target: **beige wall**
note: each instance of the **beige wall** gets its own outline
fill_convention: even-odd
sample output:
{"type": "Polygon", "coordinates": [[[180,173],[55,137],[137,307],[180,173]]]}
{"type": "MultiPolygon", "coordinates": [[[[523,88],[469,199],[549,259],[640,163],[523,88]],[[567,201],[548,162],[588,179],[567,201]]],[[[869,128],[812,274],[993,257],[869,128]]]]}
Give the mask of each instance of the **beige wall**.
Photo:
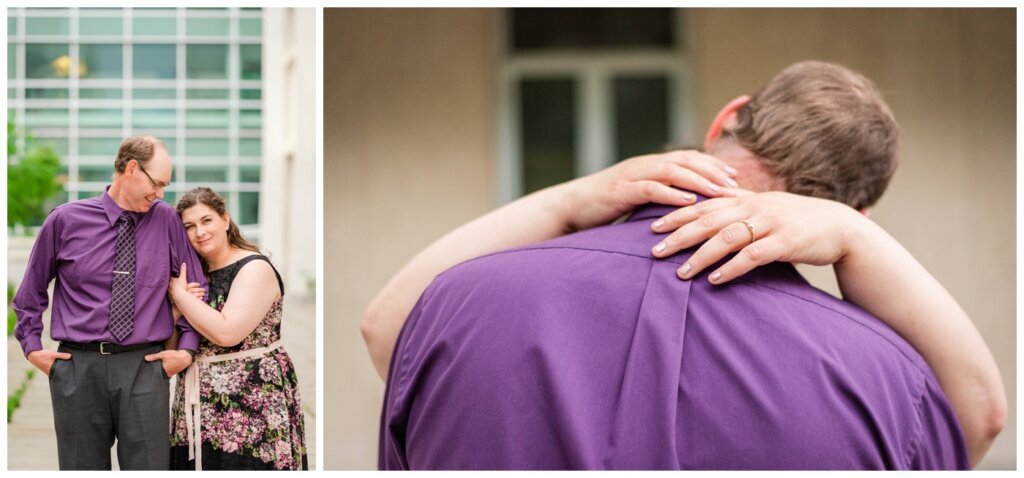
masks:
{"type": "MultiPolygon", "coordinates": [[[[974,318],[1001,366],[1012,409],[1009,425],[982,466],[1000,468],[1015,467],[1015,154],[1015,16],[1011,10],[705,10],[686,12],[686,42],[691,54],[698,138],[720,105],[737,95],[750,92],[783,67],[801,59],[838,61],[864,73],[878,84],[902,126],[902,164],[890,188],[872,215],[934,273],[974,318]]],[[[484,10],[324,10],[325,239],[325,391],[325,468],[375,468],[378,418],[383,388],[374,374],[358,332],[358,315],[375,292],[415,253],[444,232],[494,207],[496,40],[498,14],[484,10]]],[[[835,291],[827,270],[810,271],[814,282],[835,291]]]]}
{"type": "MultiPolygon", "coordinates": [[[[870,215],[907,248],[950,291],[975,322],[999,363],[1012,408],[1008,425],[981,466],[1005,469],[1015,467],[1016,434],[1015,211],[1016,84],[1015,13],[1011,10],[708,10],[693,10],[687,18],[690,51],[693,56],[698,125],[707,125],[721,105],[741,93],[755,91],[763,81],[789,64],[806,58],[840,62],[868,76],[879,86],[901,126],[901,164],[888,190],[870,215]]],[[[828,290],[838,293],[830,270],[817,268],[807,275],[828,290]]]]}
{"type": "Polygon", "coordinates": [[[491,208],[494,187],[494,16],[486,10],[325,10],[324,17],[324,295],[324,397],[324,468],[376,468],[377,429],[383,387],[369,360],[358,329],[358,317],[375,292],[412,256],[446,231],[491,208]]]}

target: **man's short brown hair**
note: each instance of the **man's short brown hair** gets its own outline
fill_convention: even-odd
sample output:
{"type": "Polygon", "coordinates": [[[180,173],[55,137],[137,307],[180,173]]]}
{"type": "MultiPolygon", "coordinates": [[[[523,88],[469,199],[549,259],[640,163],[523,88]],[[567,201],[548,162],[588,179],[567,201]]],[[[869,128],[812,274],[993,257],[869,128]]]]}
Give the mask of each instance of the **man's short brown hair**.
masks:
{"type": "Polygon", "coordinates": [[[162,141],[155,137],[150,135],[137,135],[125,139],[120,146],[116,157],[114,166],[117,173],[124,173],[126,167],[129,161],[136,160],[142,167],[153,157],[156,147],[167,149],[162,141]]]}
{"type": "Polygon", "coordinates": [[[784,182],[787,192],[839,201],[858,209],[871,206],[878,200],[888,185],[897,165],[898,131],[894,117],[875,86],[869,79],[842,66],[821,62],[808,61],[791,65],[778,74],[737,113],[738,124],[732,129],[723,131],[723,139],[732,139],[762,159],[769,172],[784,182]]]}

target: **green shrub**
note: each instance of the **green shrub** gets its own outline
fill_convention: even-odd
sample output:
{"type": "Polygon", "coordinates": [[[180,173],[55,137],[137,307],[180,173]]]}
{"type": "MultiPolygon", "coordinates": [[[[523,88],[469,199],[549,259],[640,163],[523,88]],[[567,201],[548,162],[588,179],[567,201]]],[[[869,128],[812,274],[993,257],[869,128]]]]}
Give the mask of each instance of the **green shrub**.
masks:
{"type": "Polygon", "coordinates": [[[41,224],[48,211],[44,207],[45,202],[62,191],[63,187],[58,177],[60,173],[60,156],[48,145],[37,145],[33,137],[25,134],[25,145],[23,150],[19,150],[17,140],[19,132],[12,123],[8,121],[7,205],[8,215],[8,228],[16,225],[33,226],[41,224]]]}
{"type": "Polygon", "coordinates": [[[7,423],[10,423],[15,410],[20,407],[22,397],[27,389],[29,383],[34,376],[36,370],[30,369],[25,372],[25,379],[15,392],[15,393],[8,396],[8,404],[7,423]]]}

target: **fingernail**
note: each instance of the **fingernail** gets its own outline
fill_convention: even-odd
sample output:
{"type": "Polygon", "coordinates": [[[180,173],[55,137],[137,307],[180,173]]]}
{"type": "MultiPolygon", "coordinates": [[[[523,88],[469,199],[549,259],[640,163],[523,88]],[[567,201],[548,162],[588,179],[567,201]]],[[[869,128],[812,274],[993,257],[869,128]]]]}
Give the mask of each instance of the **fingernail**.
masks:
{"type": "Polygon", "coordinates": [[[727,184],[732,187],[738,187],[738,183],[734,180],[730,178],[727,178],[726,181],[727,184]]]}
{"type": "Polygon", "coordinates": [[[723,169],[728,173],[731,174],[737,174],[738,171],[734,168],[728,165],[725,165],[723,169]]]}
{"type": "Polygon", "coordinates": [[[696,199],[696,198],[695,194],[685,192],[681,194],[682,198],[686,201],[692,201],[696,199]]]}
{"type": "Polygon", "coordinates": [[[678,270],[678,274],[680,277],[685,279],[686,277],[689,273],[691,269],[691,265],[688,263],[686,263],[678,270]]]}
{"type": "Polygon", "coordinates": [[[708,188],[713,192],[719,192],[720,188],[716,185],[712,183],[709,183],[708,188]]]}
{"type": "Polygon", "coordinates": [[[715,271],[709,276],[709,280],[713,283],[717,283],[721,277],[721,273],[717,271],[715,271]]]}
{"type": "Polygon", "coordinates": [[[655,230],[659,229],[664,225],[665,221],[663,219],[659,219],[653,223],[652,226],[655,230]]]}
{"type": "Polygon", "coordinates": [[[667,245],[663,242],[655,246],[654,250],[657,254],[665,250],[666,246],[667,245]]]}

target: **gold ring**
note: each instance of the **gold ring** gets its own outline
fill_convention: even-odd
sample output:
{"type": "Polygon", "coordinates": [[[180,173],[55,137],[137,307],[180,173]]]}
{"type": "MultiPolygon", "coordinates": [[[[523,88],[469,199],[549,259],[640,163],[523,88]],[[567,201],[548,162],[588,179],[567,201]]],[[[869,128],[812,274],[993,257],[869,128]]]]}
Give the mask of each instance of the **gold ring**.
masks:
{"type": "Polygon", "coordinates": [[[752,224],[745,220],[741,220],[740,222],[744,224],[747,228],[750,234],[750,241],[752,244],[755,240],[755,230],[752,224]]]}

